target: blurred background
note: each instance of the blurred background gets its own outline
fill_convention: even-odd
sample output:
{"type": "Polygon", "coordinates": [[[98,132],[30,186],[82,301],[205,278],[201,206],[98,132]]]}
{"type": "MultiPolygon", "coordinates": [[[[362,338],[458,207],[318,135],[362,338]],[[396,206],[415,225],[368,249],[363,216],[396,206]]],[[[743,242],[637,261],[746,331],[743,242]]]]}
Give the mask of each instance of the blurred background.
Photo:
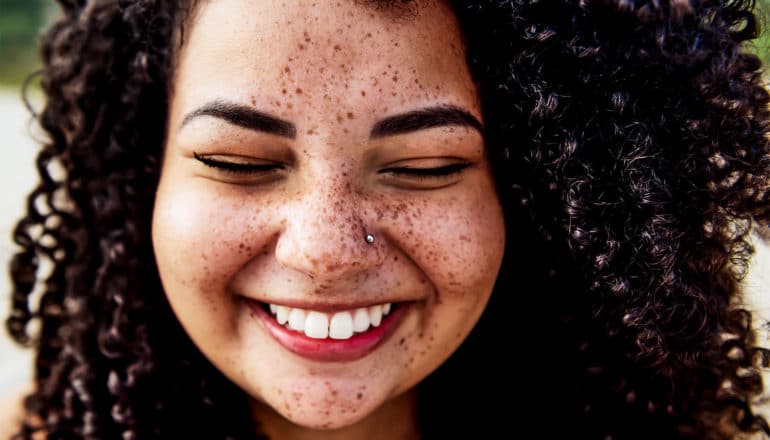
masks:
{"type": "MultiPolygon", "coordinates": [[[[0,313],[2,324],[0,331],[0,401],[10,393],[30,382],[32,371],[32,357],[28,350],[23,350],[12,342],[5,330],[4,322],[10,308],[10,283],[7,264],[15,249],[11,237],[15,221],[22,215],[26,193],[36,184],[33,163],[41,136],[21,98],[21,90],[24,79],[39,66],[37,44],[41,29],[55,18],[56,10],[53,1],[35,0],[0,0],[0,266],[2,270],[0,277],[0,313]]],[[[40,106],[40,93],[32,87],[30,97],[40,106]]]]}
{"type": "MultiPolygon", "coordinates": [[[[11,238],[11,230],[23,211],[26,195],[37,182],[34,172],[34,160],[39,144],[44,137],[35,124],[22,98],[22,86],[26,78],[39,67],[37,44],[42,30],[56,18],[57,9],[52,1],[36,0],[0,0],[0,265],[3,269],[0,278],[0,316],[3,323],[0,333],[0,401],[11,392],[30,383],[32,371],[32,357],[28,350],[24,350],[14,344],[5,331],[4,321],[10,307],[10,282],[6,268],[15,248],[11,238]]],[[[766,318],[770,315],[770,247],[759,247],[746,283],[754,301],[750,307],[766,318]],[[757,295],[761,285],[764,295],[757,295]]],[[[763,30],[761,37],[750,47],[764,62],[766,66],[770,66],[770,32],[763,31],[770,27],[768,12],[770,8],[770,0],[757,0],[757,10],[763,30]]],[[[34,79],[29,84],[27,95],[32,108],[37,109],[41,107],[42,99],[34,79]]],[[[768,342],[766,325],[760,336],[768,342]]]]}
{"type": "MultiPolygon", "coordinates": [[[[0,331],[0,401],[10,393],[30,382],[32,371],[32,354],[13,344],[5,331],[5,318],[10,308],[10,283],[7,266],[15,248],[11,239],[14,222],[22,215],[26,193],[36,184],[33,163],[41,136],[21,98],[21,89],[24,79],[39,66],[37,44],[41,29],[55,18],[56,10],[54,2],[41,0],[0,0],[0,73],[0,164],[0,266],[2,270],[0,277],[0,314],[3,325],[0,331]]],[[[40,94],[33,86],[30,96],[36,105],[40,105],[40,94]]]]}

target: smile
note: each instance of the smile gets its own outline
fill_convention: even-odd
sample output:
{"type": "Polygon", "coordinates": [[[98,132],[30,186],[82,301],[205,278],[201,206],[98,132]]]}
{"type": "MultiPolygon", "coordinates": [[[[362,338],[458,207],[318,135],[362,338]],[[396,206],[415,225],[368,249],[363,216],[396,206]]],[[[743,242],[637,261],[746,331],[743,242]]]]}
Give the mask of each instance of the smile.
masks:
{"type": "Polygon", "coordinates": [[[263,303],[252,299],[246,299],[247,303],[255,318],[279,344],[289,351],[306,358],[317,361],[347,362],[361,358],[373,351],[393,333],[410,307],[410,303],[384,303],[327,313],[315,310],[263,303]]]}
{"type": "Polygon", "coordinates": [[[350,310],[341,311],[331,314],[318,311],[287,307],[273,304],[269,304],[269,310],[278,323],[293,331],[304,333],[307,337],[315,339],[325,339],[346,340],[351,338],[356,333],[364,333],[371,327],[379,327],[383,318],[389,314],[392,306],[391,302],[367,307],[363,307],[350,310]]]}

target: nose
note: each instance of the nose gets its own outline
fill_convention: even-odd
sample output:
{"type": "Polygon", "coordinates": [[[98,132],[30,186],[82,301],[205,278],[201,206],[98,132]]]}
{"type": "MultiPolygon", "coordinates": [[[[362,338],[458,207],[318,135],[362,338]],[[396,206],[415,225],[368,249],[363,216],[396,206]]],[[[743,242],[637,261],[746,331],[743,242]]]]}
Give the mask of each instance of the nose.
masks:
{"type": "Polygon", "coordinates": [[[276,245],[276,257],[281,266],[304,273],[312,278],[327,281],[334,281],[350,278],[378,267],[384,262],[385,243],[372,224],[367,224],[361,197],[339,185],[318,185],[316,189],[300,196],[286,207],[284,217],[285,225],[276,245]]]}

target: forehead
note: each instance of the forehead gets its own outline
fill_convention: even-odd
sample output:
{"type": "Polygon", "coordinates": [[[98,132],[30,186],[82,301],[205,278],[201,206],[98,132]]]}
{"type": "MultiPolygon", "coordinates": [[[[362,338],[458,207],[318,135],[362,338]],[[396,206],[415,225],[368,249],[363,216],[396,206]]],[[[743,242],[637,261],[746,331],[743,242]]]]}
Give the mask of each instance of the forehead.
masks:
{"type": "Polygon", "coordinates": [[[460,30],[450,7],[440,1],[427,0],[417,1],[403,15],[359,0],[323,1],[299,0],[285,1],[217,0],[202,3],[188,26],[186,40],[180,54],[175,89],[190,87],[205,95],[208,84],[214,87],[219,95],[223,93],[246,100],[261,99],[268,95],[273,99],[288,94],[314,94],[316,99],[340,94],[345,89],[350,99],[369,93],[367,100],[371,101],[379,91],[382,98],[397,88],[403,100],[405,94],[430,100],[446,88],[472,97],[476,93],[468,86],[469,80],[460,30]]]}

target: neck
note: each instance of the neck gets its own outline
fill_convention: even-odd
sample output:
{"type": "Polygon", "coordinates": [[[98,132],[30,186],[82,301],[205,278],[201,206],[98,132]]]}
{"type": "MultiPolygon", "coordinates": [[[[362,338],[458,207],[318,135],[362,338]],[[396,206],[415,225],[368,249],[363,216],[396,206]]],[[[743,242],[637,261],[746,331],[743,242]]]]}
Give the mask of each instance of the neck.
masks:
{"type": "Polygon", "coordinates": [[[264,434],[271,439],[279,440],[283,439],[310,440],[332,440],[365,439],[371,440],[386,439],[419,439],[417,416],[417,399],[415,390],[411,390],[386,402],[370,415],[352,425],[341,428],[325,430],[309,428],[294,424],[263,403],[253,402],[252,408],[255,419],[259,421],[260,432],[264,434]]]}

